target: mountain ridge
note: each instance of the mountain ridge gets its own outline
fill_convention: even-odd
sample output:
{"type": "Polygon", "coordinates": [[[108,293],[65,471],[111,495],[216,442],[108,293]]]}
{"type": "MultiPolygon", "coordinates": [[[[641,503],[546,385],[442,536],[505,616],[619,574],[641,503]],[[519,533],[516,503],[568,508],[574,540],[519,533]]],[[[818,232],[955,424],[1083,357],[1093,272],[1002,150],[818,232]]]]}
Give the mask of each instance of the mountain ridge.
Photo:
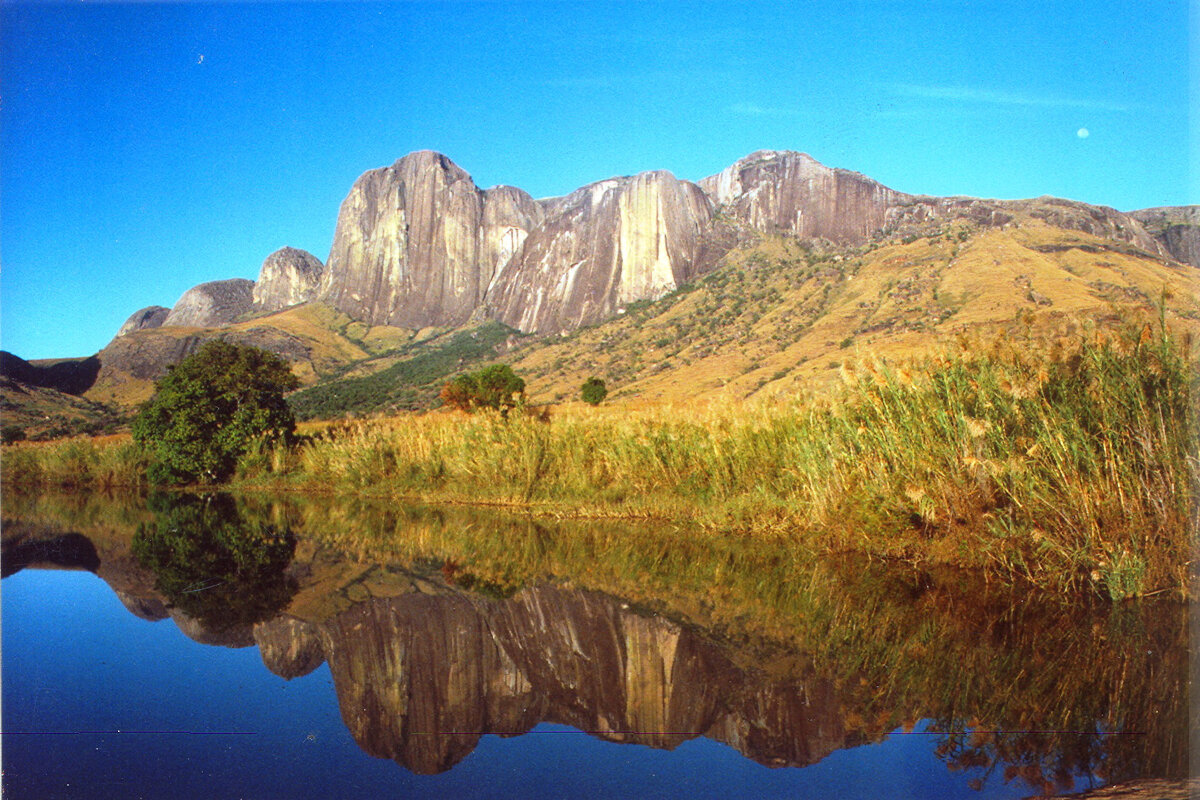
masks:
{"type": "MultiPolygon", "coordinates": [[[[1196,264],[1200,264],[1200,207],[1161,207],[1128,212],[1052,197],[1012,200],[917,195],[896,191],[858,172],[825,166],[805,153],[760,149],[695,183],[658,169],[594,182],[563,196],[537,199],[515,186],[478,187],[468,173],[441,153],[418,151],[359,176],[342,204],[328,260],[288,246],[266,256],[257,280],[215,280],[191,288],[170,310],[154,305],[134,313],[100,354],[94,384],[76,393],[128,407],[149,395],[150,382],[207,338],[229,338],[269,348],[295,363],[306,385],[336,379],[352,363],[360,376],[388,367],[435,334],[495,321],[539,338],[522,342],[512,356],[536,372],[531,388],[562,400],[584,365],[610,363],[578,353],[578,370],[546,370],[536,353],[563,349],[555,344],[608,323],[623,331],[647,304],[694,289],[703,278],[721,272],[762,274],[763,263],[780,274],[739,297],[703,306],[711,317],[744,327],[738,338],[713,328],[707,345],[667,322],[697,352],[720,351],[724,366],[710,365],[719,378],[700,381],[706,387],[738,385],[750,362],[776,365],[750,383],[773,383],[776,372],[810,373],[779,358],[815,359],[849,340],[887,346],[899,339],[946,336],[952,326],[998,325],[1017,312],[1100,314],[1104,303],[1131,302],[1146,308],[1161,287],[1183,297],[1172,312],[1192,320],[1196,264]],[[865,263],[871,286],[816,345],[783,344],[787,337],[809,337],[798,321],[820,328],[820,315],[835,312],[865,263]],[[783,356],[763,354],[732,358],[732,342],[752,335],[774,337],[783,356]],[[964,301],[949,314],[955,293],[994,296],[991,312],[964,301]],[[719,307],[724,301],[756,309],[754,319],[719,307]],[[1006,286],[987,288],[1000,273],[1009,274],[1006,286]],[[896,247],[891,266],[878,253],[896,247]],[[768,331],[759,319],[784,320],[768,331]],[[1071,286],[1072,271],[1089,277],[1071,286]]],[[[669,352],[649,348],[659,367],[670,372],[680,366],[669,352]]],[[[629,371],[618,367],[607,374],[630,390],[629,371]]]]}

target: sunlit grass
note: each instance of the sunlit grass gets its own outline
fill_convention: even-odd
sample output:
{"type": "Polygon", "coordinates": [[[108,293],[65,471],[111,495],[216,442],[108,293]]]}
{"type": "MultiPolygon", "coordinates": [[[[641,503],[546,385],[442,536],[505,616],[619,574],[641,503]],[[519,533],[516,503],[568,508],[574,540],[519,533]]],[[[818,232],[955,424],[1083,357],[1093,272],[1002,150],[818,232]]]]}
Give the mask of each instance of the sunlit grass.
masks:
{"type": "MultiPolygon", "coordinates": [[[[1007,581],[1020,579],[1061,592],[1098,591],[1115,599],[1168,591],[1185,593],[1196,476],[1194,360],[1162,327],[1145,326],[1114,340],[1092,335],[1044,354],[1011,344],[964,341],[960,352],[901,367],[868,361],[844,366],[840,391],[831,396],[752,404],[728,402],[559,407],[552,416],[437,413],[309,426],[305,441],[291,448],[254,448],[242,460],[235,481],[239,487],[519,506],[547,516],[674,520],[731,536],[750,536],[762,547],[865,553],[874,557],[975,567],[1007,581]]],[[[5,448],[5,481],[64,486],[138,484],[143,461],[128,443],[108,447],[76,440],[45,448],[5,448]]]]}
{"type": "Polygon", "coordinates": [[[560,409],[548,423],[529,416],[434,414],[340,424],[327,428],[292,453],[259,454],[240,475],[244,484],[524,505],[548,514],[687,520],[716,530],[779,535],[809,549],[862,551],[883,557],[964,564],[1070,591],[1096,587],[1115,598],[1184,588],[1195,455],[1190,449],[1195,407],[1191,368],[1180,344],[1148,328],[1125,342],[1090,339],[1039,358],[1002,343],[903,368],[867,363],[843,370],[844,389],[833,400],[749,405],[728,403],[560,409]]]}

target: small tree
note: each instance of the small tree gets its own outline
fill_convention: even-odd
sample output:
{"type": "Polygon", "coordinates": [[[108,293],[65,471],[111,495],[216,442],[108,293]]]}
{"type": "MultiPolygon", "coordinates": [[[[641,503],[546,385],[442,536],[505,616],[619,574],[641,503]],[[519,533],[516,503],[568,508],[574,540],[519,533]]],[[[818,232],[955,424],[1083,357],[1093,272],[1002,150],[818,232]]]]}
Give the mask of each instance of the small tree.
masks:
{"type": "Polygon", "coordinates": [[[509,365],[491,365],[478,371],[458,376],[444,386],[440,395],[446,405],[468,411],[472,411],[479,408],[488,408],[500,410],[503,415],[524,399],[525,382],[513,372],[509,365]]]}
{"type": "Polygon", "coordinates": [[[213,340],[174,366],[156,383],[154,395],[142,408],[133,424],[133,437],[151,456],[150,478],[155,483],[218,482],[229,479],[239,458],[255,438],[271,441],[290,438],[296,425],[283,394],[299,385],[288,364],[276,355],[258,348],[213,340]]]}
{"type": "Polygon", "coordinates": [[[607,395],[607,389],[604,381],[594,376],[587,379],[582,386],[581,393],[582,399],[586,402],[592,405],[597,405],[603,401],[607,395]]]}

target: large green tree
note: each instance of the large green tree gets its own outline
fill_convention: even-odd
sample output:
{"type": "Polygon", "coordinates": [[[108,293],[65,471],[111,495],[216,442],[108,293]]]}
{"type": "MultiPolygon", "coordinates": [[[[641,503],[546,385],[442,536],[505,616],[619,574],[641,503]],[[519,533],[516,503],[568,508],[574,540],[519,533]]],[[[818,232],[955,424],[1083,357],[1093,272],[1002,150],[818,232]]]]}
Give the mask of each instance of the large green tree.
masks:
{"type": "Polygon", "coordinates": [[[255,439],[274,441],[291,437],[296,423],[283,395],[299,385],[288,364],[276,355],[254,347],[217,340],[211,341],[173,367],[156,384],[155,394],[142,408],[133,425],[133,438],[151,454],[151,478],[154,482],[222,482],[232,476],[237,460],[255,439]]]}

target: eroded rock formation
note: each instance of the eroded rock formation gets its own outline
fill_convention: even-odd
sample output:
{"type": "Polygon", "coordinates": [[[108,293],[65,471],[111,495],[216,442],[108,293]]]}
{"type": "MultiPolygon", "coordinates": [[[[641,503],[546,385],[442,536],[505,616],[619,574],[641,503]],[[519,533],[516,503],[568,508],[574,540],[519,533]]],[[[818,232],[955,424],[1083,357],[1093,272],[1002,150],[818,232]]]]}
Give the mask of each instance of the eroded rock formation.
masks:
{"type": "Polygon", "coordinates": [[[894,235],[939,235],[952,222],[975,228],[1043,224],[1125,242],[1154,255],[1200,266],[1200,207],[1148,209],[1132,213],[1049,197],[1021,200],[926,197],[896,191],[856,172],[826,167],[804,153],[765,150],[754,153],[694,185],[661,171],[599,181],[565,196],[537,201],[521,189],[503,186],[480,190],[469,175],[445,156],[428,150],[411,153],[388,167],[368,171],[357,180],[340,208],[334,239],[326,265],[306,252],[285,247],[264,260],[258,283],[242,280],[208,282],[189,290],[166,316],[160,307],[139,311],[120,329],[123,334],[161,325],[210,327],[224,325],[253,309],[271,311],[314,300],[325,302],[368,324],[418,328],[460,325],[472,319],[492,318],[531,333],[557,333],[606,320],[634,301],[656,299],[715,267],[734,246],[765,234],[851,245],[894,235]]]}
{"type": "Polygon", "coordinates": [[[758,151],[736,162],[721,172],[699,182],[721,210],[755,230],[765,233],[790,235],[802,238],[821,238],[840,243],[860,243],[882,228],[889,208],[911,198],[858,173],[826,167],[806,154],[787,151],[758,151]]]}
{"type": "Polygon", "coordinates": [[[169,315],[170,310],[162,306],[155,305],[144,308],[131,315],[123,324],[116,335],[123,336],[135,331],[160,327],[169,315]]]}
{"type": "Polygon", "coordinates": [[[1151,235],[1155,237],[1176,260],[1196,266],[1200,266],[1200,206],[1191,206],[1150,208],[1132,212],[1130,215],[1140,221],[1151,235]]]}
{"type": "Polygon", "coordinates": [[[485,193],[477,188],[468,174],[443,155],[424,150],[407,155],[389,167],[370,171],[359,177],[341,207],[320,297],[351,316],[371,323],[416,328],[432,325],[453,325],[465,322],[482,301],[499,261],[518,248],[529,230],[540,220],[541,208],[522,191],[503,186],[485,193]]]}
{"type": "Polygon", "coordinates": [[[324,266],[319,259],[306,251],[285,246],[271,254],[262,263],[258,279],[253,286],[252,297],[253,304],[261,310],[273,311],[313,300],[319,288],[324,272],[324,266]]]}
{"type": "Polygon", "coordinates": [[[215,327],[232,322],[252,309],[254,281],[237,278],[203,283],[188,290],[181,296],[163,322],[161,326],[180,327],[215,327]]]}
{"type": "Polygon", "coordinates": [[[711,205],[699,187],[664,172],[652,172],[598,182],[548,203],[546,220],[530,233],[519,253],[498,273],[488,298],[490,314],[508,324],[527,332],[557,331],[600,322],[634,300],[658,298],[696,276],[704,267],[700,259],[702,235],[712,216],[711,205]]]}
{"type": "Polygon", "coordinates": [[[471,752],[483,734],[521,734],[543,721],[568,725],[608,740],[670,748],[699,735],[726,742],[749,757],[769,765],[801,765],[815,762],[846,742],[835,688],[826,680],[796,677],[772,680],[737,667],[721,647],[692,630],[662,618],[641,616],[606,595],[544,586],[525,590],[506,601],[491,601],[475,595],[413,593],[361,603],[319,625],[285,618],[258,625],[254,632],[267,666],[286,678],[312,670],[324,658],[329,662],[344,722],[366,753],[395,760],[418,774],[447,771],[471,752]]]}

